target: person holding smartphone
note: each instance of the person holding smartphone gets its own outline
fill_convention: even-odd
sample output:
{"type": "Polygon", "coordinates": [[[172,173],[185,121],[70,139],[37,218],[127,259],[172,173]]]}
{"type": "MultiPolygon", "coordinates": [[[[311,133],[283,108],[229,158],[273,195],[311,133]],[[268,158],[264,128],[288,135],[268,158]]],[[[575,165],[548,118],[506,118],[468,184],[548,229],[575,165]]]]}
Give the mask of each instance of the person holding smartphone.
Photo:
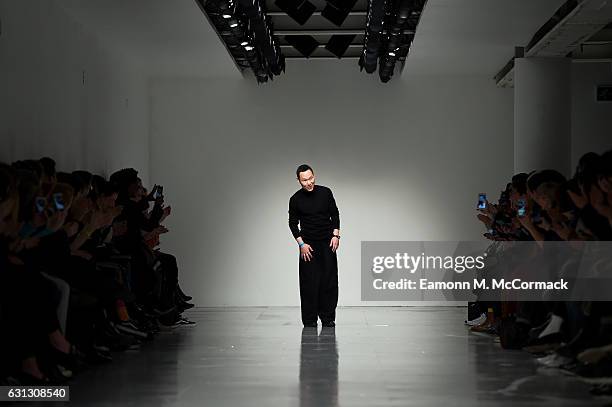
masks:
{"type": "Polygon", "coordinates": [[[324,327],[334,327],[338,297],[338,269],[336,252],[339,246],[340,232],[339,212],[331,190],[327,187],[315,184],[314,172],[310,166],[303,164],[298,167],[296,171],[297,179],[301,187],[289,200],[289,225],[291,232],[299,247],[299,277],[302,323],[307,327],[316,327],[318,317],[324,327]]]}

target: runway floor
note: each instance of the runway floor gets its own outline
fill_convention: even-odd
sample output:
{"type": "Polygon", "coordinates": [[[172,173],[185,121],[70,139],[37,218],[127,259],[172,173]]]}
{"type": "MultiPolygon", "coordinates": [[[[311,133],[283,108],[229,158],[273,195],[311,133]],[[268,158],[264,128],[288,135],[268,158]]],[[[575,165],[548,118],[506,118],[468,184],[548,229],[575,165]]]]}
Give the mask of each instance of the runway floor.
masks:
{"type": "Polygon", "coordinates": [[[612,399],[590,397],[588,384],[554,370],[539,368],[533,358],[521,351],[504,351],[490,338],[469,333],[463,325],[465,309],[450,307],[438,308],[359,307],[338,309],[337,328],[301,328],[298,308],[196,308],[188,316],[198,322],[197,326],[178,328],[174,331],[160,334],[156,340],[137,351],[122,354],[111,364],[84,372],[71,383],[71,406],[194,406],[253,407],[298,406],[305,407],[348,406],[528,406],[537,405],[572,406],[608,405],[612,399]]]}

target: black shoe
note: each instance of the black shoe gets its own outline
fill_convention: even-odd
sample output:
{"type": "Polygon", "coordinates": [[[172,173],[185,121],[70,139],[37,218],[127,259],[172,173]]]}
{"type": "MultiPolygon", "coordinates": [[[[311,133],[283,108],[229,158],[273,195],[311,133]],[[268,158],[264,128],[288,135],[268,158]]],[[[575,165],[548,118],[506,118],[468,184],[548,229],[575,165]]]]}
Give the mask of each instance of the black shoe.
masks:
{"type": "Polygon", "coordinates": [[[317,322],[305,322],[304,325],[304,327],[317,327],[317,322]]]}
{"type": "Polygon", "coordinates": [[[96,338],[99,343],[107,346],[113,351],[124,351],[128,349],[136,342],[136,338],[131,336],[120,334],[116,334],[111,336],[105,335],[100,335],[96,338]]]}
{"type": "Polygon", "coordinates": [[[150,316],[159,317],[162,316],[167,315],[175,311],[176,311],[177,306],[172,306],[170,307],[169,307],[152,308],[151,312],[146,316],[150,316]]]}
{"type": "Polygon", "coordinates": [[[194,307],[194,304],[185,302],[182,302],[177,305],[177,307],[180,313],[181,312],[185,311],[194,307]]]}
{"type": "Polygon", "coordinates": [[[50,352],[50,356],[55,363],[59,366],[71,371],[76,374],[86,369],[87,365],[86,355],[78,349],[75,345],[71,345],[70,353],[64,353],[53,347],[49,345],[50,352]]]}
{"type": "Polygon", "coordinates": [[[192,326],[196,324],[197,323],[186,318],[181,317],[177,322],[177,324],[182,325],[192,326]]]}
{"type": "Polygon", "coordinates": [[[116,325],[118,330],[122,333],[128,335],[132,336],[140,340],[145,341],[150,341],[154,339],[154,334],[151,332],[143,330],[130,322],[121,322],[116,325]]]}
{"type": "Polygon", "coordinates": [[[67,383],[73,376],[72,370],[68,369],[63,366],[59,365],[54,365],[45,369],[48,377],[51,382],[55,384],[60,384],[67,383]]]}
{"type": "Polygon", "coordinates": [[[322,326],[325,327],[330,327],[332,328],[336,326],[335,322],[333,321],[325,321],[327,322],[322,322],[322,326]]]}

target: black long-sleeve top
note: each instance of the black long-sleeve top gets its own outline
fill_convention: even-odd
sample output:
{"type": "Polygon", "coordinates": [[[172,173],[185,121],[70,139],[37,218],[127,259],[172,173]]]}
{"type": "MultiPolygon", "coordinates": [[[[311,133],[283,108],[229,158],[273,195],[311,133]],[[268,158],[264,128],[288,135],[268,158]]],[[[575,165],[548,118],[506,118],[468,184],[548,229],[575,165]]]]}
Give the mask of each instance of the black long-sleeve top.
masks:
{"type": "Polygon", "coordinates": [[[122,251],[128,251],[140,245],[143,241],[142,231],[148,232],[158,227],[161,218],[163,214],[163,210],[160,205],[155,204],[149,217],[145,216],[144,212],[148,206],[148,201],[135,202],[131,200],[119,201],[123,208],[122,216],[127,222],[127,231],[125,235],[115,238],[115,242],[122,251]]]}
{"type": "Polygon", "coordinates": [[[339,229],[340,225],[339,212],[331,190],[327,187],[320,185],[315,185],[313,191],[307,191],[302,188],[292,195],[289,201],[289,227],[295,239],[301,236],[305,240],[323,240],[331,238],[334,229],[339,229]]]}

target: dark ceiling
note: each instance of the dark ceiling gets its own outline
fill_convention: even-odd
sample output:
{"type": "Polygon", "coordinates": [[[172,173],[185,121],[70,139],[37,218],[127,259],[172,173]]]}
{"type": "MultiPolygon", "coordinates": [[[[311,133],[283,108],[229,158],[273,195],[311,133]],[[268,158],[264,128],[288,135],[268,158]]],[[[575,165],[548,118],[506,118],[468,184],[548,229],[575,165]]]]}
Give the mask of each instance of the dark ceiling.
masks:
{"type": "Polygon", "coordinates": [[[388,82],[395,73],[402,70],[417,28],[426,0],[196,0],[206,15],[241,71],[250,69],[261,84],[285,72],[285,59],[354,59],[359,68],[371,74],[378,70],[381,81],[388,82]]]}
{"type": "Polygon", "coordinates": [[[278,7],[275,0],[266,0],[267,13],[272,19],[275,36],[286,59],[306,57],[289,43],[293,40],[289,37],[311,36],[317,43],[316,48],[308,58],[337,58],[339,57],[325,48],[333,35],[346,37],[334,39],[339,43],[338,51],[342,51],[342,44],[348,47],[340,54],[343,58],[359,58],[363,49],[367,10],[367,0],[357,0],[346,18],[339,27],[322,14],[328,2],[324,0],[307,0],[315,6],[315,11],[302,26],[278,7]],[[348,41],[348,46],[342,41],[348,41]]]}

